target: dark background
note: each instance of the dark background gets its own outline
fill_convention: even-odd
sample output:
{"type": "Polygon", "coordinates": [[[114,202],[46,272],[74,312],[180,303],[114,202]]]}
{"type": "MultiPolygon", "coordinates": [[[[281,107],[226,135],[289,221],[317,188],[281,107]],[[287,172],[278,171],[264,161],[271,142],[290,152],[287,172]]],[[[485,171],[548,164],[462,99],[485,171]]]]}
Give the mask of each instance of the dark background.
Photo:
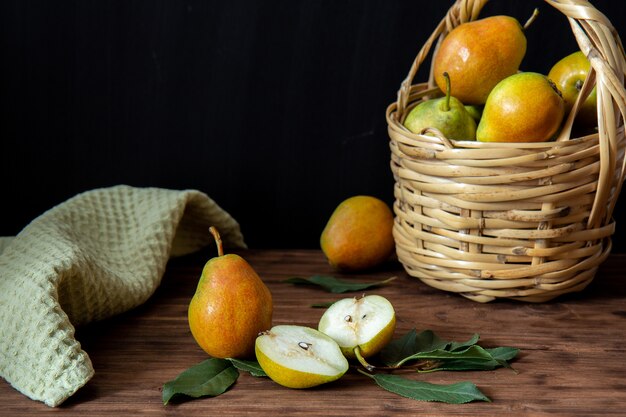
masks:
{"type": "MultiPolygon", "coordinates": [[[[0,235],[14,235],[45,210],[82,191],[119,184],[202,190],[238,220],[250,248],[317,248],[322,228],[336,205],[349,196],[366,193],[393,202],[393,181],[389,167],[389,149],[384,114],[419,49],[453,1],[363,0],[92,1],[3,0],[0,5],[2,62],[0,175],[3,183],[0,223],[0,235]]],[[[491,1],[481,15],[510,14],[524,23],[536,6],[541,14],[527,33],[528,51],[520,69],[546,73],[555,61],[578,48],[565,17],[543,1],[491,1]]],[[[592,2],[606,14],[623,37],[626,30],[626,2],[610,0],[592,2]]],[[[614,252],[625,250],[619,237],[622,227],[618,213],[614,252]]],[[[426,67],[418,74],[418,81],[425,81],[426,67]]]]}

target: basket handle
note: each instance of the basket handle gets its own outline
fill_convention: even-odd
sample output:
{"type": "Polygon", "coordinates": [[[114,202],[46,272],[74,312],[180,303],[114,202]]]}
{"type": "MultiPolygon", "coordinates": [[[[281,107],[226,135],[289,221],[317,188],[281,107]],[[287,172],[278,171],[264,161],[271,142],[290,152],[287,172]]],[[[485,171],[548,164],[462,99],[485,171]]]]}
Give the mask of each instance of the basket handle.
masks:
{"type": "MultiPolygon", "coordinates": [[[[610,221],[617,201],[617,196],[623,186],[626,170],[626,158],[623,158],[621,167],[617,166],[619,148],[618,141],[624,134],[623,128],[626,117],[626,91],[624,87],[624,77],[626,73],[626,56],[623,45],[617,32],[607,17],[587,1],[579,0],[544,0],[567,16],[571,27],[580,49],[587,57],[592,67],[591,74],[587,81],[595,76],[596,84],[598,127],[600,154],[600,169],[597,189],[594,202],[588,221],[588,227],[597,227],[610,221]],[[609,205],[602,204],[609,200],[609,205]],[[616,171],[618,175],[615,181],[616,171]],[[613,194],[614,198],[609,198],[613,194]]],[[[567,125],[570,129],[574,115],[570,114],[567,125]]],[[[592,88],[583,86],[582,96],[588,91],[592,88]]],[[[563,133],[559,139],[565,138],[563,133]]],[[[579,102],[584,97],[579,96],[579,102]]]]}

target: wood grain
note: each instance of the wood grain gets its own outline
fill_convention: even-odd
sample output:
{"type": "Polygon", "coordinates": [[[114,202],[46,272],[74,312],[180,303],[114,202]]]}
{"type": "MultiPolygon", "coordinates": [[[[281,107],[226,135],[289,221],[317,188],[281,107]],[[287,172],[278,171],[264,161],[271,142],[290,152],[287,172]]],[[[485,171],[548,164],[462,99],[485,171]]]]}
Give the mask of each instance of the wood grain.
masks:
{"type": "MultiPolygon", "coordinates": [[[[53,409],[25,397],[4,381],[0,382],[0,396],[3,400],[0,416],[35,416],[56,413],[94,417],[116,415],[219,416],[274,415],[332,416],[358,415],[363,416],[397,415],[448,416],[492,415],[527,416],[623,415],[626,408],[626,287],[621,276],[626,264],[626,255],[612,255],[602,267],[593,283],[583,293],[569,295],[545,304],[529,304],[507,301],[479,304],[456,295],[435,290],[406,275],[398,264],[391,263],[375,272],[342,276],[359,280],[378,280],[395,275],[399,277],[388,286],[368,292],[382,294],[394,304],[398,317],[397,337],[412,328],[433,330],[448,339],[465,340],[475,332],[480,333],[482,346],[514,346],[522,350],[514,365],[517,373],[507,369],[483,372],[443,372],[409,376],[435,383],[449,383],[467,380],[474,382],[493,402],[456,405],[412,401],[384,391],[363,375],[351,372],[335,383],[308,390],[293,390],[280,387],[267,378],[255,378],[243,373],[231,389],[220,397],[181,401],[163,407],[161,400],[161,386],[182,371],[207,358],[193,340],[187,325],[186,310],[204,262],[212,254],[207,252],[170,261],[160,288],[146,304],[125,314],[77,330],[77,337],[92,359],[97,374],[88,384],[58,408],[53,409]]],[[[312,287],[296,286],[282,282],[286,277],[333,273],[319,250],[249,250],[241,252],[267,283],[274,297],[274,324],[292,323],[315,327],[323,310],[309,307],[312,303],[332,301],[345,296],[331,294],[312,287]]]]}

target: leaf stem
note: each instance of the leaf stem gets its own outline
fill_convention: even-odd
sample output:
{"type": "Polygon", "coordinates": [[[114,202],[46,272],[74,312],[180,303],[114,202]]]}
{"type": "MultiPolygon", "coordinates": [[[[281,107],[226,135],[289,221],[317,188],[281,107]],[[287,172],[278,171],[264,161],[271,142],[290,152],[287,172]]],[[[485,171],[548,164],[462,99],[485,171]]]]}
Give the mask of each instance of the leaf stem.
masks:
{"type": "Polygon", "coordinates": [[[357,359],[361,365],[363,365],[368,371],[373,372],[376,368],[376,367],[368,363],[362,355],[361,352],[359,345],[354,348],[354,352],[357,359]]]}

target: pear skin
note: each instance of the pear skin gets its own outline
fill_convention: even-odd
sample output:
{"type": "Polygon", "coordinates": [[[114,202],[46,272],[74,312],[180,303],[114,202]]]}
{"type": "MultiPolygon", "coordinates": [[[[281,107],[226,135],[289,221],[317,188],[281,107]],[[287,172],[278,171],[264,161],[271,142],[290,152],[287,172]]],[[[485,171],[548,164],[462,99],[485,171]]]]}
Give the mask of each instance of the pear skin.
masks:
{"type": "Polygon", "coordinates": [[[557,133],[563,120],[565,112],[564,100],[555,85],[544,75],[532,72],[522,72],[506,78],[496,85],[490,94],[484,108],[482,117],[477,130],[477,140],[484,142],[544,142],[553,139],[557,133]]]}
{"type": "Polygon", "coordinates": [[[519,22],[513,17],[500,15],[488,17],[459,25],[444,38],[434,57],[433,68],[437,85],[445,92],[446,84],[443,73],[448,72],[454,89],[454,96],[466,105],[477,104],[484,104],[492,88],[501,80],[517,72],[526,52],[527,42],[523,29],[519,22]]]}
{"type": "MultiPolygon", "coordinates": [[[[569,114],[591,69],[591,66],[589,61],[582,51],[576,51],[555,63],[548,73],[548,78],[555,83],[562,93],[565,104],[565,113],[569,114]]],[[[595,86],[582,104],[576,116],[575,123],[578,127],[585,129],[591,128],[597,126],[597,95],[595,86]]]]}
{"type": "Polygon", "coordinates": [[[369,196],[353,196],[340,203],[332,214],[321,235],[320,240],[321,247],[331,266],[341,271],[356,271],[370,269],[382,263],[388,259],[395,249],[395,243],[392,233],[394,220],[392,211],[382,200],[369,196]]]}
{"type": "Polygon", "coordinates": [[[445,97],[427,100],[420,103],[411,110],[404,121],[404,126],[412,132],[420,134],[425,128],[436,128],[442,132],[446,138],[458,140],[475,140],[476,128],[476,122],[463,103],[451,95],[450,80],[446,76],[447,87],[445,90],[447,92],[445,97]]]}
{"type": "MultiPolygon", "coordinates": [[[[255,353],[254,346],[258,333],[271,328],[273,308],[271,293],[248,262],[237,254],[222,254],[221,243],[217,234],[219,256],[211,259],[205,264],[194,295],[188,307],[188,320],[191,333],[200,347],[213,358],[252,358],[255,353]]],[[[213,228],[211,233],[218,233],[213,228]]]]}

